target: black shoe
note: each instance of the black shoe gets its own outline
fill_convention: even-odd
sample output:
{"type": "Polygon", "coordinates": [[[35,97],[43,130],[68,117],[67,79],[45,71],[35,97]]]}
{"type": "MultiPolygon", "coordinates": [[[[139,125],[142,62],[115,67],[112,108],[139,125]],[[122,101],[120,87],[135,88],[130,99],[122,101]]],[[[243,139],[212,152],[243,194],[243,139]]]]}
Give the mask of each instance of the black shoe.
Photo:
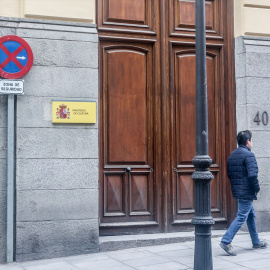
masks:
{"type": "Polygon", "coordinates": [[[253,247],[251,248],[256,249],[262,249],[267,247],[268,245],[268,243],[263,240],[258,244],[253,244],[253,247]]]}
{"type": "Polygon", "coordinates": [[[233,253],[233,248],[231,244],[226,245],[222,242],[221,241],[219,245],[228,255],[232,256],[236,256],[237,255],[234,251],[233,253]]]}

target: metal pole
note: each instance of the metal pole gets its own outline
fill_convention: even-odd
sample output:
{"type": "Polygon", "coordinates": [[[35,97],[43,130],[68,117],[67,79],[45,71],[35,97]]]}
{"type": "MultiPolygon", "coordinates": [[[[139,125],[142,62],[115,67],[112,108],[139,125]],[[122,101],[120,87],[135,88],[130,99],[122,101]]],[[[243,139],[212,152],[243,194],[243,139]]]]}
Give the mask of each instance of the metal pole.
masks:
{"type": "Polygon", "coordinates": [[[9,94],[8,97],[7,123],[7,248],[6,255],[7,263],[10,263],[14,261],[14,177],[15,171],[14,167],[15,163],[15,155],[14,151],[15,147],[14,122],[14,118],[15,109],[14,111],[15,103],[14,94],[9,94]]]}
{"type": "Polygon", "coordinates": [[[194,270],[213,270],[211,239],[211,225],[215,223],[211,215],[211,188],[210,183],[213,178],[213,174],[208,170],[212,163],[212,161],[208,154],[208,124],[207,91],[206,55],[206,45],[205,22],[205,0],[196,0],[196,154],[192,162],[195,167],[195,171],[192,175],[195,185],[195,215],[191,223],[195,225],[195,240],[194,263],[194,270]]]}

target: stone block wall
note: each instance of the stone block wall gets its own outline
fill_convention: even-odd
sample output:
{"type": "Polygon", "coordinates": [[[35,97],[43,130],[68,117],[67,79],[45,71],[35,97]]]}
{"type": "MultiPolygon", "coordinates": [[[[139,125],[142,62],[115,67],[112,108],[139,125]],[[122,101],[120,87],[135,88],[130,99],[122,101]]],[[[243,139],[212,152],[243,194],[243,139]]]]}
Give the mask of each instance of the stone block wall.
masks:
{"type": "MultiPolygon", "coordinates": [[[[57,22],[38,20],[16,19],[0,17],[0,29],[6,34],[14,34],[23,38],[27,41],[33,50],[34,58],[33,66],[29,73],[24,77],[24,96],[17,96],[16,119],[16,256],[17,261],[31,260],[97,252],[99,247],[98,228],[98,122],[94,124],[52,124],[52,100],[85,100],[98,101],[98,39],[95,25],[88,24],[57,22]]],[[[5,239],[2,239],[2,231],[5,235],[5,185],[6,177],[5,173],[6,161],[6,97],[2,96],[0,102],[0,262],[4,262],[5,252],[5,239]]]]}
{"type": "Polygon", "coordinates": [[[270,139],[270,52],[270,38],[240,36],[236,38],[236,92],[237,100],[236,104],[237,118],[237,131],[248,129],[252,131],[254,144],[252,150],[256,156],[259,168],[259,178],[261,189],[258,195],[258,199],[254,204],[257,215],[257,225],[259,231],[270,231],[270,208],[269,204],[270,180],[270,139]]]}

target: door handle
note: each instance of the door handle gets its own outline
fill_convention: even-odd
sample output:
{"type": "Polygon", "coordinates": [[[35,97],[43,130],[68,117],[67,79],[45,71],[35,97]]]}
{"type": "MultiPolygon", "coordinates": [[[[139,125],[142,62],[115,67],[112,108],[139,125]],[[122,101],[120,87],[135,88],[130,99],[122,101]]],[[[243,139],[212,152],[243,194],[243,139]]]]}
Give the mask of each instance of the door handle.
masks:
{"type": "Polygon", "coordinates": [[[131,172],[131,167],[128,167],[126,168],[125,169],[126,172],[131,172]]]}

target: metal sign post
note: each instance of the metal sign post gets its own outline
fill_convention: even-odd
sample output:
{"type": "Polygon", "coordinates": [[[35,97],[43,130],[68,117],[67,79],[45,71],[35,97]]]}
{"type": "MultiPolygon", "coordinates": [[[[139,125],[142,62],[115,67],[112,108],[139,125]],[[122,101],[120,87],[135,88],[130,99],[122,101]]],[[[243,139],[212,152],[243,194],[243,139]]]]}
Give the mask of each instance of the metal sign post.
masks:
{"type": "MultiPolygon", "coordinates": [[[[24,80],[0,80],[0,94],[8,94],[7,124],[7,242],[6,259],[8,264],[14,261],[14,226],[15,190],[15,95],[19,94],[23,94],[24,88],[24,80]]],[[[7,79],[17,79],[22,77],[28,73],[32,66],[33,62],[33,55],[32,50],[28,43],[23,39],[17,36],[12,35],[8,35],[0,38],[0,77],[7,79]]]]}
{"type": "Polygon", "coordinates": [[[14,261],[14,203],[14,195],[15,191],[14,186],[15,176],[14,178],[15,170],[14,172],[15,154],[15,149],[14,145],[15,145],[14,121],[15,117],[14,118],[15,109],[14,111],[15,103],[15,99],[14,94],[10,94],[8,97],[7,123],[7,250],[6,255],[7,259],[7,263],[10,263],[14,261]]]}

